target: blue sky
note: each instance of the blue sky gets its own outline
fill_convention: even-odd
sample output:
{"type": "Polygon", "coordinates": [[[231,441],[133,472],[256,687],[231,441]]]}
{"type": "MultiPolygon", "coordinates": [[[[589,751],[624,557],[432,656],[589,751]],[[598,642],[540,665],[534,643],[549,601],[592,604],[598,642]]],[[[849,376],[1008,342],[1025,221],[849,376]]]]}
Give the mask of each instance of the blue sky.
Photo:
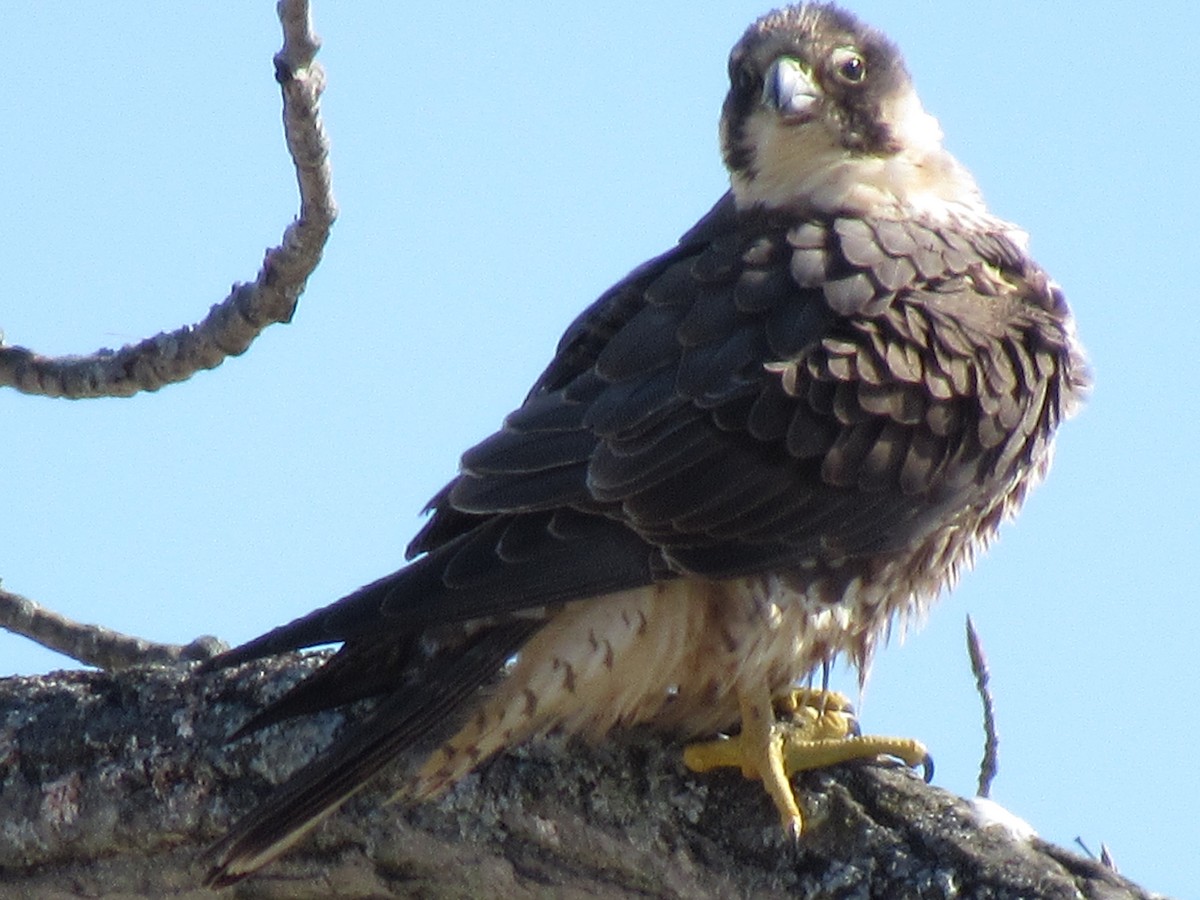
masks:
{"type": "MultiPolygon", "coordinates": [[[[491,431],[522,396],[573,315],[636,264],[668,247],[725,189],[715,134],[729,48],[764,7],[759,1],[615,3],[317,4],[329,84],[324,104],[341,217],[292,325],[270,329],[248,353],[186,383],[128,400],[71,402],[0,393],[0,574],[5,586],[79,619],[179,643],[208,632],[237,643],[396,568],[424,501],[454,473],[459,452],[491,431]]],[[[851,7],[902,46],[926,106],[941,120],[949,146],[975,173],[993,209],[1031,232],[1033,253],[1067,289],[1098,381],[1084,414],[1063,427],[1055,469],[1020,517],[921,630],[880,654],[864,702],[867,729],[921,736],[935,752],[939,785],[971,794],[983,736],[961,631],[972,613],[990,658],[1002,747],[994,797],[1055,842],[1107,843],[1123,871],[1156,891],[1195,897],[1200,878],[1193,811],[1200,799],[1194,767],[1200,682],[1192,662],[1200,627],[1195,565],[1200,555],[1200,425],[1192,382],[1197,176],[1200,8],[1183,4],[1001,4],[861,1],[851,7]]],[[[0,97],[6,214],[0,220],[0,324],[8,341],[48,353],[88,353],[197,320],[239,280],[249,280],[297,208],[270,61],[280,41],[273,3],[6,4],[6,86],[0,97]]],[[[0,674],[46,672],[67,662],[9,634],[0,635],[0,674]]]]}

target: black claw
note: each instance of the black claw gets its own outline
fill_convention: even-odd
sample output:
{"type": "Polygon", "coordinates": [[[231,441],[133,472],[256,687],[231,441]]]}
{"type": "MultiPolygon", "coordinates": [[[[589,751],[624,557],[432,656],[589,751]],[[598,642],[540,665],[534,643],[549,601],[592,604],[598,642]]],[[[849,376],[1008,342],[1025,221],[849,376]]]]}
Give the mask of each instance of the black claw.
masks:
{"type": "Polygon", "coordinates": [[[934,773],[934,762],[932,756],[927,752],[919,765],[921,765],[923,778],[926,783],[931,783],[934,773]]]}

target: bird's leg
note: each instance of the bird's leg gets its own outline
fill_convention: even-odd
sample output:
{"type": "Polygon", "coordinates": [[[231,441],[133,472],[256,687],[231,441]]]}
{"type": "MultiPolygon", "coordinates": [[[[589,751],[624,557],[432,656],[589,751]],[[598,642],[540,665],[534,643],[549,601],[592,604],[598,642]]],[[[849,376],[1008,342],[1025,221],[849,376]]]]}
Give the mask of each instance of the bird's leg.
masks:
{"type": "Polygon", "coordinates": [[[923,744],[913,739],[860,734],[852,706],[843,694],[801,687],[776,699],[775,703],[762,703],[752,694],[740,694],[742,725],[740,733],[731,737],[690,744],[684,750],[684,764],[694,771],[703,772],[717,767],[738,766],[747,778],[760,778],[779,811],[785,830],[795,838],[802,832],[803,821],[789,780],[795,772],[831,766],[843,762],[886,755],[899,758],[911,767],[922,765],[927,780],[932,777],[932,760],[923,744]]]}
{"type": "MultiPolygon", "coordinates": [[[[749,778],[759,778],[765,791],[774,802],[785,831],[794,840],[804,831],[804,819],[796,802],[796,794],[792,790],[792,780],[784,759],[784,735],[775,719],[775,711],[767,691],[745,691],[738,694],[738,703],[742,711],[742,730],[735,739],[738,744],[737,761],[731,764],[742,767],[742,774],[749,778]]],[[[688,762],[688,751],[703,745],[695,745],[684,751],[684,762],[695,769],[695,765],[688,762]]]]}

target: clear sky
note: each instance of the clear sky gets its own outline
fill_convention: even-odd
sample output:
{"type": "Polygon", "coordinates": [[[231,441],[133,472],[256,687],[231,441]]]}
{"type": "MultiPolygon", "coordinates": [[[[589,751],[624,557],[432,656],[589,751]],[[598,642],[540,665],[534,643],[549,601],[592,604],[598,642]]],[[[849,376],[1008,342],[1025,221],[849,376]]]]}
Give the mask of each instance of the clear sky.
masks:
{"type": "MultiPolygon", "coordinates": [[[[324,103],[341,217],[292,325],[272,327],[244,356],[159,393],[130,399],[73,402],[0,393],[0,574],[5,586],[69,615],[158,640],[183,642],[207,632],[237,643],[397,568],[424,501],[454,473],[459,453],[499,424],[546,362],[563,327],[592,299],[636,264],[670,246],[725,189],[715,136],[728,49],[765,6],[758,0],[555,3],[354,4],[323,1],[314,10],[330,84],[324,103]]],[[[1055,842],[1107,843],[1123,871],[1156,891],[1200,897],[1195,761],[1200,689],[1193,659],[1200,636],[1200,475],[1194,378],[1197,238],[1200,8],[1190,3],[987,4],[861,0],[851,7],[902,46],[926,106],[941,119],[949,147],[974,171],[993,209],[1031,232],[1033,253],[1067,289],[1098,384],[1085,412],[1062,429],[1055,471],[924,629],[880,654],[865,699],[865,728],[922,737],[934,751],[941,786],[971,794],[983,738],[962,635],[966,613],[974,615],[990,658],[1002,745],[994,797],[1055,842]]],[[[9,342],[56,355],[122,345],[199,318],[239,280],[249,280],[297,208],[270,59],[281,41],[272,2],[4,4],[5,84],[0,99],[3,212],[0,216],[0,324],[9,342]]],[[[0,634],[0,673],[37,673],[68,664],[18,637],[0,634]]]]}

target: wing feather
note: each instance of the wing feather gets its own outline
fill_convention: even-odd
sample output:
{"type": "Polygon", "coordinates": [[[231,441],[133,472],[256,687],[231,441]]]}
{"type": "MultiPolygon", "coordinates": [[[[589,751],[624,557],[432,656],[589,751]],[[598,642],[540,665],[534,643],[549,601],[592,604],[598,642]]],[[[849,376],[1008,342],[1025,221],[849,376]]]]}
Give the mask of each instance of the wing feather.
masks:
{"type": "Polygon", "coordinates": [[[1021,386],[1033,382],[1040,361],[1024,349],[1018,333],[1044,323],[1038,303],[1027,302],[1039,274],[1006,234],[962,237],[926,223],[843,219],[794,223],[732,216],[727,209],[708,219],[703,236],[635,272],[577,321],[523,409],[510,416],[504,430],[465,454],[463,475],[435,507],[435,517],[472,513],[461,525],[475,527],[488,516],[567,507],[620,522],[658,549],[673,569],[720,577],[807,554],[819,539],[849,556],[871,552],[881,543],[868,525],[891,521],[912,529],[887,540],[898,546],[952,502],[964,502],[978,479],[995,477],[999,459],[1010,465],[1024,455],[1009,446],[1014,430],[1038,421],[1021,386]],[[1009,280],[975,277],[985,268],[1009,280]]]}

